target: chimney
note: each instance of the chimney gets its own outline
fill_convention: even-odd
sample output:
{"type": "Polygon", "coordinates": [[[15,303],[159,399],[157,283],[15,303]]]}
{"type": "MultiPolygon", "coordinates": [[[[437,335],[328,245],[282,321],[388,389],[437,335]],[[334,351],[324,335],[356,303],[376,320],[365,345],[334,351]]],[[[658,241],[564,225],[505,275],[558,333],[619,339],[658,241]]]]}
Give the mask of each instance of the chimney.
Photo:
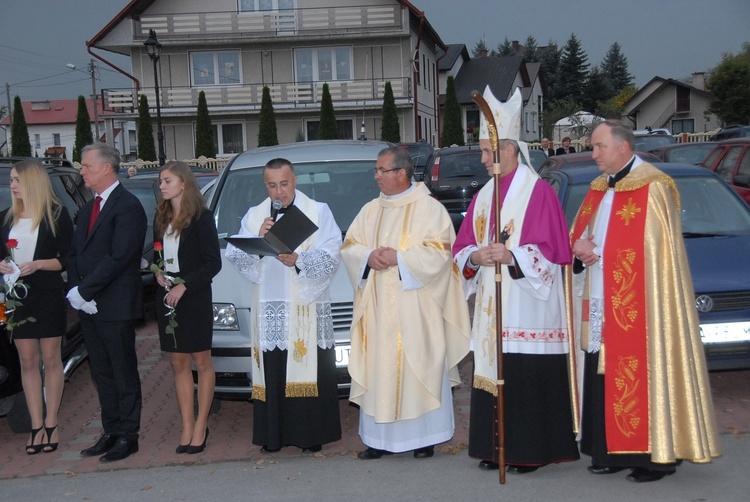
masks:
{"type": "Polygon", "coordinates": [[[486,58],[488,55],[488,51],[485,49],[484,49],[480,51],[479,57],[482,58],[486,58]]]}
{"type": "Polygon", "coordinates": [[[691,79],[691,83],[692,87],[700,90],[705,91],[705,72],[696,72],[692,74],[691,79]]]}
{"type": "Polygon", "coordinates": [[[512,46],[513,54],[518,55],[520,55],[520,50],[519,43],[517,40],[513,40],[512,42],[512,46]]]}

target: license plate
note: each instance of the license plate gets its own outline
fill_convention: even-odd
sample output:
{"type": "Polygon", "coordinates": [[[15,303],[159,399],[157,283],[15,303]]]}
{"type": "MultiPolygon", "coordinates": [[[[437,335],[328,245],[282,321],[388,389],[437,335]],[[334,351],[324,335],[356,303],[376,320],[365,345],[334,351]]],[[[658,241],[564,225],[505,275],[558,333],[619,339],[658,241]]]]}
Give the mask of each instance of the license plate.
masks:
{"type": "Polygon", "coordinates": [[[336,345],[335,348],[336,362],[336,366],[340,368],[348,366],[349,362],[349,357],[351,346],[347,344],[348,345],[336,345]]]}
{"type": "Polygon", "coordinates": [[[750,322],[737,322],[739,323],[717,324],[707,324],[701,325],[701,337],[704,343],[750,342],[750,322]]]}

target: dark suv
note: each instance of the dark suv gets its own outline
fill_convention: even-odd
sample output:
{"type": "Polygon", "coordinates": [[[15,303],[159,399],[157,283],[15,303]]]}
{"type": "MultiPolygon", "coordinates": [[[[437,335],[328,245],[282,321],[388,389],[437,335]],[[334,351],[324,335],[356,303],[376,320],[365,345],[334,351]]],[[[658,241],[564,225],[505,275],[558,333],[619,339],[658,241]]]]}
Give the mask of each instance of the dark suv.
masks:
{"type": "Polygon", "coordinates": [[[426,174],[424,182],[435,198],[445,206],[449,213],[465,213],[473,197],[490,178],[486,168],[481,159],[482,153],[478,146],[453,147],[443,148],[436,153],[431,170],[426,174]]]}
{"type": "MultiPolygon", "coordinates": [[[[31,427],[30,419],[21,385],[18,357],[15,346],[8,342],[8,336],[4,324],[0,329],[0,416],[7,415],[9,425],[14,432],[28,432],[31,427]]],[[[79,210],[93,195],[86,186],[77,169],[68,160],[53,158],[37,158],[46,167],[54,190],[76,224],[79,210]]],[[[77,313],[69,308],[67,318],[68,322],[65,336],[62,341],[62,354],[65,378],[68,379],[78,365],[87,357],[77,313]]],[[[13,164],[24,159],[20,158],[0,158],[0,210],[9,207],[11,203],[11,195],[9,183],[10,173],[13,164]]]]}
{"type": "Polygon", "coordinates": [[[423,181],[432,165],[434,153],[434,149],[432,145],[423,140],[412,143],[401,143],[397,146],[407,149],[412,159],[414,166],[414,179],[417,181],[423,181]]]}

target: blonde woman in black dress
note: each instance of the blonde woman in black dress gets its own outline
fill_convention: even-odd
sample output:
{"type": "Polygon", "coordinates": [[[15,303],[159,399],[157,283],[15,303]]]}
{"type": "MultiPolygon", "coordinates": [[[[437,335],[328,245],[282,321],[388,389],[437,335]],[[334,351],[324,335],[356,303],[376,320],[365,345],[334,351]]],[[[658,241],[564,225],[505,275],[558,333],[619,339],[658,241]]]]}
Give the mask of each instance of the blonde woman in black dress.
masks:
{"type": "Polygon", "coordinates": [[[62,397],[64,380],[61,356],[61,341],[66,329],[66,308],[64,294],[64,284],[61,274],[71,242],[73,230],[72,221],[65,208],[53,193],[51,182],[44,167],[36,160],[25,160],[14,165],[10,173],[10,186],[12,194],[12,206],[0,213],[0,236],[2,243],[0,274],[11,274],[15,270],[5,260],[9,252],[5,244],[12,238],[18,243],[13,252],[13,259],[20,271],[20,279],[28,289],[16,288],[22,304],[12,313],[14,324],[26,319],[11,332],[19,354],[23,389],[31,419],[32,432],[25,448],[28,455],[56,451],[59,442],[58,413],[62,397]],[[44,383],[40,370],[40,350],[44,369],[44,383]],[[46,396],[46,418],[44,415],[46,396]],[[28,321],[33,317],[35,322],[28,321]]]}
{"type": "Polygon", "coordinates": [[[156,274],[164,302],[157,301],[161,350],[171,353],[171,361],[175,377],[176,392],[182,419],[182,431],[177,453],[198,453],[204,450],[208,434],[207,422],[215,387],[215,375],[210,354],[213,325],[213,314],[211,285],[212,279],[222,268],[217,232],[212,214],[207,208],[191,170],[185,162],[168,162],[161,168],[159,186],[163,200],[158,204],[154,224],[155,242],[162,242],[164,260],[166,273],[156,274]],[[194,416],[194,387],[191,369],[191,362],[195,365],[198,375],[198,416],[194,416]],[[167,333],[172,309],[177,323],[173,334],[167,333]]]}

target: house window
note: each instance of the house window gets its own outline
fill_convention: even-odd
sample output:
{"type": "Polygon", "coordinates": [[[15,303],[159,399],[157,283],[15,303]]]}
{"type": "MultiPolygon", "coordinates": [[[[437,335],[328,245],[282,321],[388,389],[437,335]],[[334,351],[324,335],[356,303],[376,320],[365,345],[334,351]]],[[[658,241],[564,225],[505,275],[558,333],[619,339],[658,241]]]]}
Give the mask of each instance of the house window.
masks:
{"type": "Polygon", "coordinates": [[[223,85],[234,85],[241,84],[240,57],[238,51],[223,51],[219,52],[191,52],[191,66],[192,86],[198,86],[223,85]]]}
{"type": "Polygon", "coordinates": [[[684,87],[678,86],[676,89],[676,112],[690,112],[690,89],[684,87]]]}
{"type": "Polygon", "coordinates": [[[36,134],[34,135],[35,139],[35,148],[41,148],[41,141],[40,134],[36,134]]]}
{"type": "Polygon", "coordinates": [[[266,11],[287,10],[295,8],[295,0],[239,0],[238,8],[239,12],[251,12],[266,11]]]}
{"type": "Polygon", "coordinates": [[[61,146],[61,138],[59,133],[53,133],[53,145],[56,146],[61,146]]]}
{"type": "Polygon", "coordinates": [[[680,119],[678,120],[672,120],[672,134],[689,133],[694,133],[694,119],[680,119]]]}
{"type": "Polygon", "coordinates": [[[295,58],[296,82],[307,82],[320,81],[327,82],[334,81],[351,80],[352,54],[352,47],[334,47],[332,48],[308,48],[294,50],[295,58]]]}
{"type": "MultiPolygon", "coordinates": [[[[346,119],[342,120],[337,120],[338,132],[338,139],[354,139],[353,135],[354,127],[352,119],[346,119]]],[[[307,141],[319,140],[319,120],[308,120],[306,123],[307,141]]]]}
{"type": "Polygon", "coordinates": [[[244,128],[242,123],[220,123],[212,125],[217,156],[227,156],[243,152],[246,148],[245,141],[244,128]]]}

